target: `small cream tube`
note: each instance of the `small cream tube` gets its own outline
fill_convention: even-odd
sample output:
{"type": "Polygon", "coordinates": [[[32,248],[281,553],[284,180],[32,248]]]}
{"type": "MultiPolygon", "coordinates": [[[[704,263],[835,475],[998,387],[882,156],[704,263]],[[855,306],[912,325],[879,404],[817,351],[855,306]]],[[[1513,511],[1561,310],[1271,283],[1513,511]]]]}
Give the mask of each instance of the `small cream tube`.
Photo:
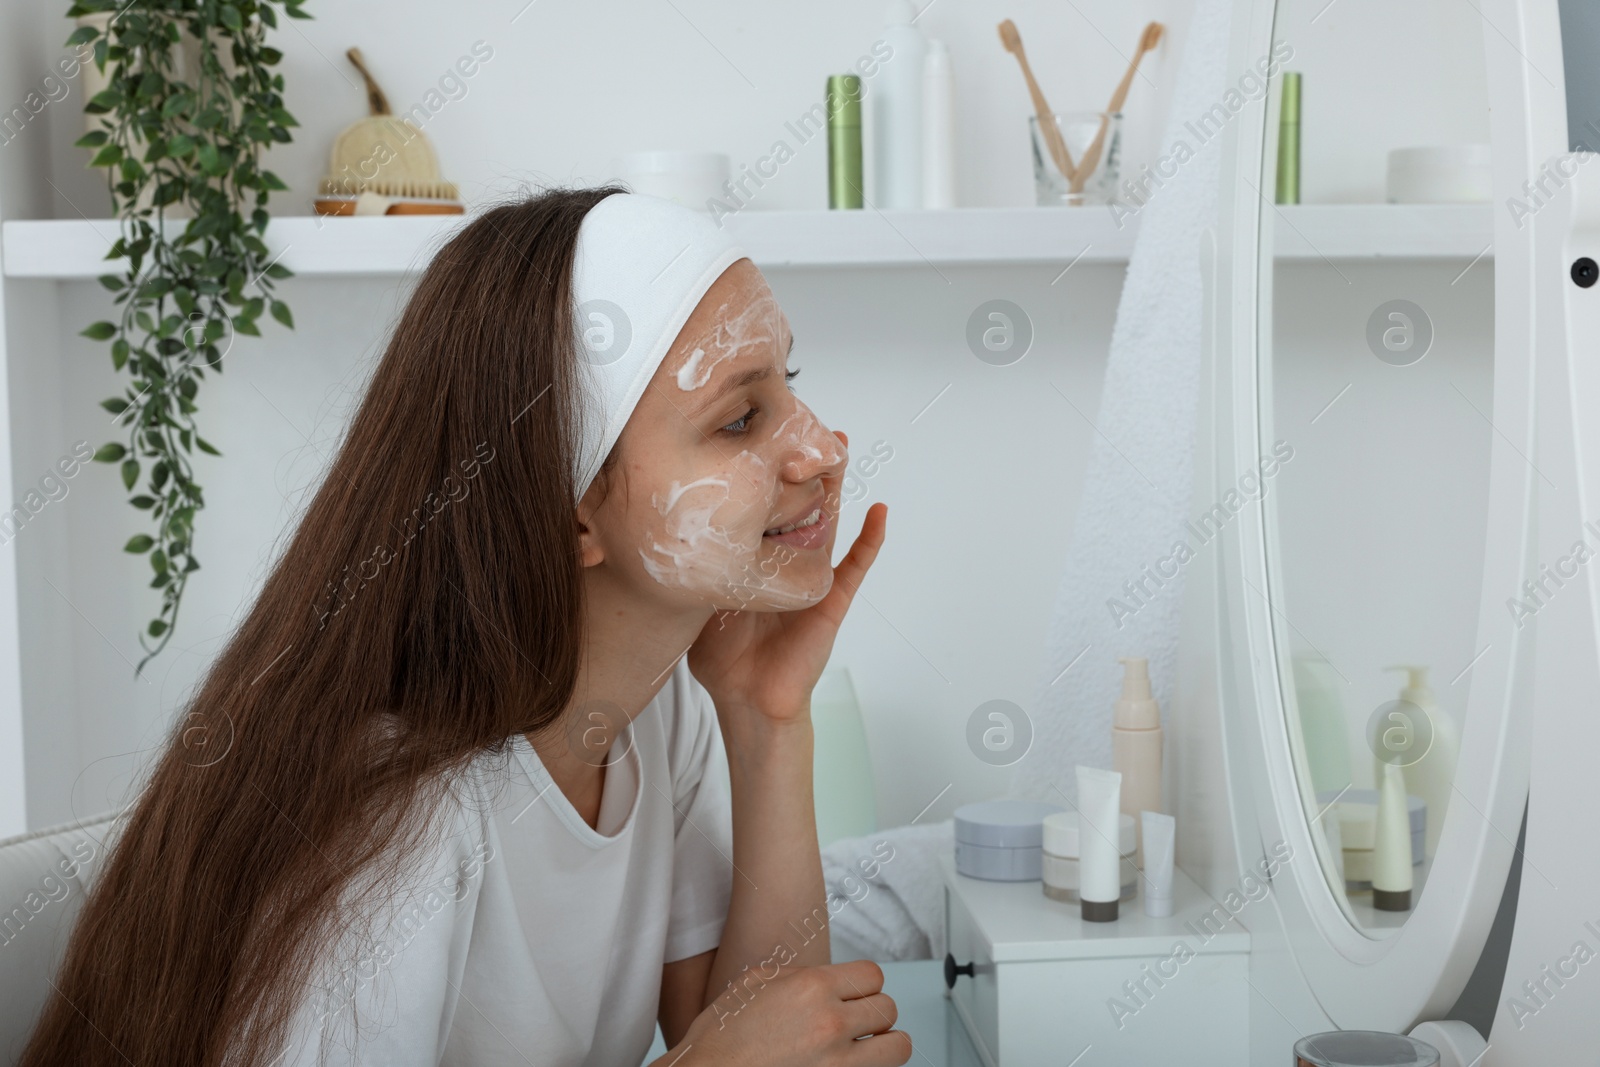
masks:
{"type": "Polygon", "coordinates": [[[1410,911],[1413,885],[1412,853],[1407,796],[1400,766],[1385,762],[1381,766],[1381,778],[1374,833],[1372,882],[1373,908],[1386,911],[1410,911]]]}
{"type": "Polygon", "coordinates": [[[1144,810],[1140,812],[1145,867],[1143,871],[1143,909],[1146,915],[1153,917],[1172,916],[1174,908],[1173,895],[1175,832],[1175,818],[1168,814],[1144,810]]]}
{"type": "Polygon", "coordinates": [[[1093,923],[1117,920],[1120,894],[1120,851],[1118,845],[1121,773],[1077,764],[1078,807],[1080,818],[1080,898],[1082,919],[1093,923]]]}

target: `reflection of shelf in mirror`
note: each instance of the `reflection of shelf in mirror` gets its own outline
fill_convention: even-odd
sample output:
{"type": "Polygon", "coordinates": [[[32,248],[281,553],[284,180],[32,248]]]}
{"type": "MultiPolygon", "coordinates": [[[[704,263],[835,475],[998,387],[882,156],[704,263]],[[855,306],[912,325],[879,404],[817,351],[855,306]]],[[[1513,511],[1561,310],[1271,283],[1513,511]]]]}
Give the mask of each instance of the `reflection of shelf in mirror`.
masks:
{"type": "Polygon", "coordinates": [[[1277,256],[1279,260],[1455,259],[1493,258],[1492,204],[1303,204],[1274,206],[1274,211],[1263,214],[1263,226],[1273,226],[1277,256]]]}
{"type": "MultiPolygon", "coordinates": [[[[931,264],[1049,264],[1126,263],[1139,220],[1114,218],[1109,210],[1024,207],[889,211],[859,210],[748,210],[726,218],[726,229],[760,267],[927,266],[931,264]]],[[[271,220],[263,240],[280,263],[301,276],[397,276],[409,274],[473,215],[328,218],[282,215],[271,220]]],[[[103,257],[120,232],[115,219],[9,220],[3,224],[3,262],[6,276],[62,279],[91,279],[122,268],[126,261],[107,262],[103,257]]],[[[170,232],[180,233],[186,220],[176,219],[166,223],[170,232]]]]}

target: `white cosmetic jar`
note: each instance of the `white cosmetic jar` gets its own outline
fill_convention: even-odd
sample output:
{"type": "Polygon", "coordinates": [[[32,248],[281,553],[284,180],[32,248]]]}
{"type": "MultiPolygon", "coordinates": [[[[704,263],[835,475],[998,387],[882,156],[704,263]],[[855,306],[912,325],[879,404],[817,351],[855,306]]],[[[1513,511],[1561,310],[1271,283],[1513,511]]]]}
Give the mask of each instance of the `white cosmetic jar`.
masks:
{"type": "MultiPolygon", "coordinates": [[[[1077,811],[1063,811],[1044,817],[1042,827],[1042,877],[1044,894],[1052,899],[1070,903],[1079,903],[1079,819],[1077,811]]],[[[1119,813],[1118,849],[1121,856],[1121,888],[1119,901],[1132,900],[1136,889],[1138,873],[1136,865],[1137,835],[1135,817],[1128,813],[1119,813]]]]}
{"type": "Polygon", "coordinates": [[[1002,799],[964,804],[954,812],[954,855],[957,872],[970,877],[996,881],[1019,881],[1038,880],[1041,876],[1042,819],[1061,812],[1060,806],[1051,803],[1012,799],[1002,799]]]}
{"type": "Polygon", "coordinates": [[[618,179],[628,184],[634,192],[661,197],[695,209],[704,209],[708,199],[724,198],[727,194],[724,184],[730,179],[730,161],[726,153],[689,151],[652,150],[627,153],[612,159],[612,169],[618,179]]]}

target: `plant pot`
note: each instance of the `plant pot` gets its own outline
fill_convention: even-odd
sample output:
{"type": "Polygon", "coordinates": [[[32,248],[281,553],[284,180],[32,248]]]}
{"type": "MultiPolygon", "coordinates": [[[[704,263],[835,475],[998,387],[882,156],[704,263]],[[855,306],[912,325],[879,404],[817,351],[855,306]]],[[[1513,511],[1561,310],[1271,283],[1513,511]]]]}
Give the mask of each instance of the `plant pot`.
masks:
{"type": "MultiPolygon", "coordinates": [[[[185,31],[173,52],[171,78],[189,83],[200,71],[201,41],[185,31]]],[[[79,65],[85,102],[109,86],[109,62],[106,71],[101,71],[93,61],[91,46],[89,57],[79,65]]],[[[107,11],[81,16],[76,19],[77,26],[92,25],[105,35],[114,13],[107,11]]],[[[167,218],[188,218],[193,216],[193,210],[186,202],[178,201],[164,205],[163,212],[167,218]]],[[[135,203],[135,210],[141,211],[153,207],[155,184],[148,184],[141,192],[135,203]]],[[[219,60],[225,73],[231,76],[235,71],[230,49],[219,51],[219,60]]],[[[101,116],[85,113],[85,133],[102,129],[101,116]]],[[[137,70],[140,58],[123,61],[132,65],[137,70]]],[[[98,149],[88,149],[91,158],[98,149]]],[[[142,58],[142,52],[136,51],[135,56],[142,58]]]]}

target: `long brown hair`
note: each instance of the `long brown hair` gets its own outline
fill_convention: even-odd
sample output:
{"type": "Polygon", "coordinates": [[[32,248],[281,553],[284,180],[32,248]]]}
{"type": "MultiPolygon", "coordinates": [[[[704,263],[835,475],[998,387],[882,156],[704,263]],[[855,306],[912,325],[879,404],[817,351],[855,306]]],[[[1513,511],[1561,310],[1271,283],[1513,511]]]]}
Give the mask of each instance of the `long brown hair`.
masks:
{"type": "Polygon", "coordinates": [[[573,500],[572,453],[582,412],[571,277],[578,228],[589,208],[622,187],[547,190],[481,211],[436,254],[415,286],[329,470],[255,602],[174,724],[83,905],[48,1002],[20,1061],[21,1065],[263,1065],[281,1047],[318,957],[352,922],[341,895],[360,873],[383,885],[425,837],[451,775],[518,733],[537,731],[561,717],[575,686],[583,640],[582,583],[573,500]]]}

